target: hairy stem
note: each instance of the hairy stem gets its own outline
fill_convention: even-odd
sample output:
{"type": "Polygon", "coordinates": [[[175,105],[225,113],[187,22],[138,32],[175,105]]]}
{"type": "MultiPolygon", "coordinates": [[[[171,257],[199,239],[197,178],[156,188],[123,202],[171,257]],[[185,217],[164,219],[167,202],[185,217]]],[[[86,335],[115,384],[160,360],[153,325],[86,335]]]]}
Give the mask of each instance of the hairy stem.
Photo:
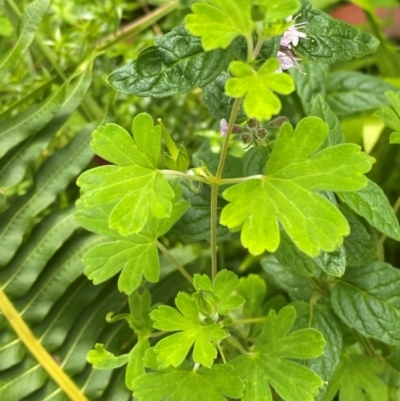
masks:
{"type": "Polygon", "coordinates": [[[181,265],[169,251],[161,242],[157,241],[156,243],[161,252],[174,264],[179,272],[192,284],[193,282],[192,276],[187,272],[185,268],[181,265]]]}
{"type": "Polygon", "coordinates": [[[4,292],[0,288],[0,310],[4,315],[8,322],[22,342],[35,358],[43,369],[44,369],[51,378],[65,393],[71,401],[89,401],[77,386],[55,361],[32,332],[8,298],[4,292]]]}
{"type": "Polygon", "coordinates": [[[218,189],[221,184],[223,170],[229,147],[230,138],[242,98],[237,98],[234,102],[229,121],[228,130],[224,139],[216,175],[211,186],[211,225],[210,229],[211,237],[210,241],[211,243],[211,271],[212,279],[214,280],[218,272],[217,249],[217,219],[218,197],[218,189]]]}

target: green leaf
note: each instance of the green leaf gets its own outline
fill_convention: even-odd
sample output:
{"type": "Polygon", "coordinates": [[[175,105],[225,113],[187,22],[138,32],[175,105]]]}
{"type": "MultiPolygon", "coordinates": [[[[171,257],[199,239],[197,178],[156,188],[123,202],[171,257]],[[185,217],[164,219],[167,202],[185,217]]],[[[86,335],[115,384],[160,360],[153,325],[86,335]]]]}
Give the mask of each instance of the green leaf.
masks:
{"type": "Polygon", "coordinates": [[[280,264],[295,273],[305,277],[314,277],[316,268],[320,268],[324,272],[333,276],[339,277],[343,275],[346,267],[346,259],[343,247],[340,247],[331,253],[321,252],[319,256],[315,258],[313,258],[302,252],[297,248],[293,242],[285,232],[281,230],[281,241],[279,247],[274,254],[275,258],[279,261],[280,264]]]}
{"type": "Polygon", "coordinates": [[[75,136],[73,140],[66,146],[48,159],[45,162],[38,171],[35,177],[34,187],[29,190],[25,195],[17,199],[3,215],[0,224],[0,241],[3,247],[0,258],[0,267],[8,263],[17,250],[22,241],[26,229],[32,224],[33,218],[54,201],[58,193],[67,187],[71,180],[75,178],[89,162],[92,158],[93,154],[89,146],[89,133],[93,126],[89,125],[75,136]]]}
{"type": "Polygon", "coordinates": [[[259,275],[253,274],[249,274],[248,276],[240,278],[239,284],[237,288],[237,292],[245,299],[245,304],[243,308],[243,312],[246,317],[250,318],[259,316],[260,310],[264,302],[267,290],[266,282],[259,275]]]}
{"type": "Polygon", "coordinates": [[[386,263],[380,262],[374,262],[367,266],[348,270],[341,280],[336,283],[332,290],[331,300],[333,308],[338,315],[348,326],[353,328],[366,337],[371,337],[388,344],[398,346],[400,343],[400,305],[399,298],[400,271],[386,263]]]}
{"type": "MultiPolygon", "coordinates": [[[[208,109],[210,113],[214,118],[219,119],[225,118],[226,119],[230,116],[234,100],[232,97],[225,95],[225,86],[226,82],[229,78],[229,75],[227,73],[223,72],[212,82],[203,88],[204,94],[203,100],[204,104],[208,109]]],[[[239,123],[247,119],[247,117],[243,109],[242,103],[239,108],[238,114],[236,118],[236,122],[239,123]]]]}
{"type": "Polygon", "coordinates": [[[380,109],[375,112],[374,115],[380,118],[384,122],[386,126],[394,130],[390,136],[390,143],[400,144],[400,92],[389,91],[384,94],[388,99],[392,105],[393,109],[383,104],[380,105],[380,109]]]}
{"type": "Polygon", "coordinates": [[[212,284],[210,278],[206,275],[195,274],[193,284],[198,292],[203,291],[212,292],[219,299],[220,303],[218,310],[218,314],[223,315],[227,315],[232,310],[237,309],[245,303],[245,299],[239,295],[233,294],[239,284],[239,280],[236,274],[225,269],[220,271],[219,271],[212,284]]]}
{"type": "Polygon", "coordinates": [[[299,250],[299,249],[293,242],[285,231],[280,231],[280,241],[278,249],[274,253],[275,258],[279,261],[279,263],[295,273],[305,277],[313,277],[315,274],[315,270],[318,266],[318,263],[312,258],[299,250]]]}
{"type": "MultiPolygon", "coordinates": [[[[340,360],[343,344],[343,335],[340,322],[331,309],[325,306],[317,304],[310,304],[303,302],[296,302],[292,304],[296,308],[297,318],[294,326],[295,329],[306,328],[313,328],[322,333],[326,341],[324,349],[324,354],[317,358],[307,361],[306,364],[310,369],[321,377],[324,381],[329,383],[335,368],[338,364],[340,360]]],[[[318,399],[320,401],[326,390],[325,385],[320,391],[318,399]]]]}
{"type": "Polygon", "coordinates": [[[386,83],[383,79],[369,75],[357,72],[345,71],[338,71],[329,75],[327,83],[325,99],[334,113],[339,116],[346,116],[355,113],[377,109],[382,104],[390,104],[384,95],[385,91],[397,89],[392,85],[386,83]]]}
{"type": "Polygon", "coordinates": [[[295,14],[300,8],[300,2],[297,0],[281,0],[278,2],[272,2],[268,0],[256,0],[252,3],[260,8],[265,14],[264,23],[267,24],[272,23],[276,21],[284,20],[289,17],[295,14]]]}
{"type": "Polygon", "coordinates": [[[38,106],[36,105],[32,106],[15,116],[0,123],[0,157],[4,156],[8,151],[28,138],[33,136],[51,122],[54,117],[59,110],[66,99],[67,84],[64,84],[60,89],[50,96],[38,106]]]}
{"type": "MultiPolygon", "coordinates": [[[[330,253],[322,252],[315,260],[320,269],[327,274],[336,277],[340,277],[344,274],[346,266],[346,260],[347,262],[345,248],[342,246],[336,250],[330,253]]],[[[345,237],[345,239],[349,237],[345,237]]]]}
{"type": "MultiPolygon", "coordinates": [[[[325,64],[315,62],[311,62],[304,60],[301,64],[301,69],[292,68],[288,70],[295,82],[296,86],[296,92],[299,96],[306,114],[311,114],[314,106],[313,104],[319,94],[324,100],[326,93],[326,88],[329,77],[329,66],[325,64]]],[[[317,116],[322,118],[321,114],[317,116]]],[[[322,104],[321,107],[325,108],[322,104]]]]}
{"type": "Polygon", "coordinates": [[[334,19],[324,12],[314,9],[309,2],[302,0],[302,7],[295,23],[305,23],[304,30],[308,37],[304,39],[300,39],[299,44],[292,49],[296,54],[309,60],[318,62],[331,63],[338,61],[345,61],[350,60],[355,57],[361,57],[373,53],[377,48],[379,44],[378,40],[369,34],[342,21],[334,19]]]}
{"type": "MultiPolygon", "coordinates": [[[[184,183],[182,183],[183,193],[183,198],[190,202],[190,208],[174,226],[169,233],[180,236],[196,241],[201,241],[203,240],[210,241],[210,229],[211,225],[210,218],[210,210],[211,190],[209,186],[204,185],[200,192],[195,192],[184,183]]],[[[238,238],[240,234],[231,232],[225,227],[218,223],[217,228],[217,241],[220,242],[233,240],[238,238]]],[[[218,222],[221,210],[226,204],[226,201],[220,197],[218,197],[217,218],[218,222]]]]}
{"type": "Polygon", "coordinates": [[[151,117],[146,113],[142,113],[134,118],[133,126],[135,131],[134,135],[138,137],[138,142],[134,141],[126,131],[113,124],[107,124],[105,128],[100,128],[94,132],[92,146],[99,155],[113,162],[118,162],[118,166],[103,166],[87,171],[80,176],[77,181],[82,193],[81,199],[86,207],[95,207],[107,204],[113,206],[109,218],[110,227],[117,230],[123,235],[129,235],[140,232],[145,226],[147,221],[153,216],[158,219],[163,219],[169,217],[172,211],[172,200],[176,195],[165,177],[155,169],[160,152],[160,127],[154,127],[151,117]],[[145,150],[146,154],[141,151],[145,150]]]}
{"type": "Polygon", "coordinates": [[[229,398],[238,398],[242,397],[244,384],[240,378],[232,374],[233,368],[228,364],[222,365],[215,365],[210,369],[202,367],[195,371],[190,367],[182,367],[167,372],[151,373],[138,377],[134,382],[133,386],[134,390],[134,397],[139,401],[180,401],[185,400],[208,401],[225,401],[229,398]]]}
{"type": "Polygon", "coordinates": [[[71,116],[74,110],[78,107],[91,83],[92,77],[92,73],[91,68],[87,68],[80,73],[65,84],[66,90],[65,98],[61,105],[57,102],[65,95],[61,95],[65,88],[52,97],[51,104],[49,104],[46,113],[44,105],[35,115],[29,115],[21,126],[21,120],[17,121],[16,130],[9,131],[7,136],[3,139],[8,142],[11,138],[13,142],[24,131],[23,137],[28,138],[10,151],[1,159],[0,168],[0,187],[11,187],[19,183],[23,178],[27,169],[40,155],[56,134],[71,116]],[[50,121],[47,121],[47,113],[51,116],[56,109],[59,109],[50,121]],[[46,125],[39,129],[46,121],[46,125]]]}
{"type": "MultiPolygon", "coordinates": [[[[217,172],[219,163],[220,155],[212,152],[212,149],[206,150],[201,150],[193,154],[192,158],[193,160],[193,165],[200,165],[204,164],[211,173],[215,175],[217,172]]],[[[222,174],[222,178],[238,178],[242,176],[242,159],[228,154],[225,161],[224,168],[222,174]]]]}
{"type": "Polygon", "coordinates": [[[374,239],[357,217],[347,212],[347,213],[342,210],[350,225],[351,231],[349,236],[345,238],[344,243],[346,258],[346,267],[361,267],[377,259],[378,250],[377,249],[377,245],[374,239]]]}
{"type": "Polygon", "coordinates": [[[383,367],[374,360],[364,355],[344,353],[342,357],[340,364],[338,365],[332,378],[329,382],[325,397],[324,396],[323,401],[332,401],[339,390],[340,400],[379,401],[388,401],[387,387],[381,379],[376,376],[382,372],[383,367]]]}
{"type": "Polygon", "coordinates": [[[127,367],[125,381],[127,388],[133,391],[133,384],[135,379],[141,375],[145,374],[145,370],[144,359],[146,351],[150,348],[150,344],[147,338],[139,339],[129,354],[129,359],[127,367]]]}
{"type": "MultiPolygon", "coordinates": [[[[130,294],[138,288],[142,282],[143,278],[151,282],[158,282],[160,266],[157,247],[157,238],[165,234],[187,209],[188,205],[185,201],[176,202],[171,211],[171,216],[165,219],[160,220],[150,216],[147,224],[140,234],[132,234],[128,236],[123,236],[116,230],[108,226],[109,217],[112,212],[112,205],[99,206],[95,208],[86,208],[81,200],[77,204],[78,212],[75,218],[84,227],[95,232],[106,235],[109,239],[89,250],[83,257],[83,261],[86,266],[85,274],[95,284],[99,284],[109,279],[121,271],[118,283],[119,291],[130,294]]],[[[176,193],[178,200],[180,194],[176,193]]]]}
{"type": "Polygon", "coordinates": [[[273,92],[281,94],[289,94],[295,90],[294,82],[288,74],[277,72],[280,65],[278,59],[272,58],[266,61],[256,72],[247,64],[240,61],[233,61],[230,65],[230,70],[234,78],[229,79],[226,83],[226,94],[235,98],[245,97],[244,102],[244,109],[248,117],[260,120],[269,120],[273,114],[278,114],[281,108],[281,103],[279,99],[273,92]]]}
{"type": "Polygon", "coordinates": [[[286,291],[292,299],[297,300],[309,301],[313,295],[314,289],[306,278],[289,270],[280,264],[273,255],[269,255],[261,260],[261,265],[267,277],[268,281],[272,283],[286,291]]]}
{"type": "Polygon", "coordinates": [[[323,383],[322,379],[311,370],[303,365],[287,359],[305,359],[316,358],[322,354],[325,341],[321,333],[313,329],[304,329],[290,332],[296,317],[296,311],[291,305],[281,309],[278,315],[272,309],[269,313],[264,327],[255,344],[254,351],[246,355],[242,355],[233,359],[231,363],[235,368],[235,373],[243,379],[246,385],[245,394],[242,401],[273,401],[270,385],[284,401],[313,401],[323,383]]]}
{"type": "Polygon", "coordinates": [[[227,336],[220,324],[202,324],[199,318],[199,311],[197,303],[192,297],[180,291],[174,301],[180,312],[169,306],[159,306],[157,310],[152,311],[150,316],[154,321],[154,328],[165,331],[179,331],[178,333],[170,335],[158,342],[154,349],[158,356],[159,369],[161,369],[171,366],[178,367],[184,360],[193,345],[193,359],[195,363],[199,363],[206,367],[210,368],[217,355],[216,349],[212,342],[221,340],[227,336]]]}
{"type": "Polygon", "coordinates": [[[253,32],[255,25],[251,17],[249,0],[235,0],[228,2],[221,0],[208,0],[205,4],[195,3],[192,7],[193,14],[189,14],[185,19],[185,26],[193,35],[201,37],[203,48],[208,51],[220,48],[226,49],[237,36],[243,36],[248,37],[253,32]]]}
{"type": "Polygon", "coordinates": [[[360,189],[368,182],[362,174],[370,170],[373,160],[360,150],[359,146],[352,144],[343,144],[328,148],[316,153],[328,134],[327,125],[317,117],[309,117],[302,120],[297,126],[295,132],[290,124],[286,123],[282,126],[277,142],[268,160],[266,177],[262,179],[245,181],[226,190],[222,195],[231,203],[223,208],[220,222],[232,229],[242,228],[241,237],[242,243],[255,256],[266,250],[273,253],[278,248],[280,241],[279,223],[299,249],[311,257],[317,256],[321,249],[331,253],[342,244],[343,236],[350,234],[347,221],[334,205],[314,191],[343,191],[345,187],[352,191],[360,189]]]}
{"type": "MultiPolygon", "coordinates": [[[[277,36],[271,38],[264,41],[257,57],[257,63],[263,62],[272,57],[275,57],[280,47],[280,38],[277,36]]],[[[235,39],[232,44],[234,54],[235,58],[241,61],[245,62],[247,61],[248,53],[247,41],[244,37],[240,36],[235,39]]],[[[257,37],[253,34],[253,40],[257,42],[257,37]]]]}
{"type": "Polygon", "coordinates": [[[205,52],[201,45],[200,39],[189,34],[183,26],[178,26],[170,32],[157,39],[154,46],[149,47],[140,52],[139,57],[113,72],[107,79],[108,83],[119,91],[140,96],[167,97],[176,94],[189,92],[197,87],[204,87],[214,80],[228,65],[232,58],[232,49],[224,50],[220,49],[210,52],[205,52]]]}
{"type": "Polygon", "coordinates": [[[18,252],[12,260],[8,263],[7,268],[0,269],[0,280],[3,289],[9,297],[16,298],[24,296],[42,272],[45,267],[48,260],[71,235],[78,227],[77,223],[73,219],[73,214],[76,210],[72,207],[69,207],[52,213],[44,219],[34,229],[30,237],[18,250],[18,252]]]}
{"type": "Polygon", "coordinates": [[[262,174],[266,171],[267,160],[269,156],[269,152],[267,148],[263,146],[253,146],[247,151],[243,160],[243,164],[242,175],[246,177],[247,176],[262,174]]]}
{"type": "Polygon", "coordinates": [[[319,117],[327,123],[329,127],[329,133],[324,143],[322,144],[321,149],[344,143],[345,141],[344,135],[341,126],[341,124],[338,118],[332,111],[321,95],[318,95],[313,102],[311,114],[313,116],[319,117]]]}
{"type": "Polygon", "coordinates": [[[152,304],[152,300],[151,293],[146,289],[141,289],[141,291],[136,291],[132,293],[129,297],[129,302],[131,322],[131,326],[138,335],[141,336],[149,334],[153,331],[152,327],[153,323],[150,318],[149,314],[150,314],[152,304]]]}
{"type": "MultiPolygon", "coordinates": [[[[108,161],[119,166],[129,166],[136,165],[152,169],[155,167],[145,154],[139,150],[136,142],[132,140],[132,136],[123,128],[118,125],[111,123],[109,123],[104,126],[100,126],[93,132],[92,137],[91,146],[96,154],[108,161]]],[[[160,142],[159,144],[158,155],[159,157],[161,151],[160,130],[155,130],[160,142]]]]}
{"type": "Polygon", "coordinates": [[[341,192],[338,194],[341,200],[346,203],[349,207],[359,215],[366,219],[367,222],[384,234],[393,239],[400,240],[400,229],[398,221],[392,207],[382,189],[377,184],[370,180],[368,180],[368,185],[357,192],[341,192]]]}
{"type": "Polygon", "coordinates": [[[94,350],[89,351],[87,358],[88,362],[92,364],[94,368],[99,369],[115,369],[124,365],[128,362],[129,358],[129,354],[124,354],[117,357],[112,354],[105,349],[103,344],[96,343],[94,350]]]}
{"type": "Polygon", "coordinates": [[[11,69],[14,68],[19,59],[33,41],[36,30],[40,22],[50,3],[50,0],[36,0],[26,7],[20,21],[19,32],[19,36],[17,41],[13,47],[0,62],[0,85],[4,83],[11,73],[11,69]]]}

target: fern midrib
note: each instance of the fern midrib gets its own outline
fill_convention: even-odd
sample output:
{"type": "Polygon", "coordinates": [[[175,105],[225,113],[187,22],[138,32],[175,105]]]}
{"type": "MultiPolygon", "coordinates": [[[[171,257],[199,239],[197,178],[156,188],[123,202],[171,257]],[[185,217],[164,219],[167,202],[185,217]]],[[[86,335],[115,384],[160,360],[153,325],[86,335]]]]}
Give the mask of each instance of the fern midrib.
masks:
{"type": "Polygon", "coordinates": [[[26,347],[47,373],[68,396],[71,401],[89,401],[67,374],[59,366],[34,335],[13,305],[4,292],[0,288],[0,310],[4,315],[10,325],[26,347]]]}

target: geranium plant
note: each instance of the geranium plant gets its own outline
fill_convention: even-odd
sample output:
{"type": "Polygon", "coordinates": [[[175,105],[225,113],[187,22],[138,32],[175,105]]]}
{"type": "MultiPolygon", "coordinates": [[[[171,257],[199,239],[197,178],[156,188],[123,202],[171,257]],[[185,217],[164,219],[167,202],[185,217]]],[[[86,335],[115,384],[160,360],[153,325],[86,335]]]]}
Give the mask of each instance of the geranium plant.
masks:
{"type": "MultiPolygon", "coordinates": [[[[344,134],[345,118],[352,113],[370,111],[391,130],[390,147],[400,144],[400,99],[395,80],[389,81],[361,71],[334,70],[329,66],[369,57],[382,45],[375,36],[316,9],[306,0],[181,0],[183,20],[169,32],[158,37],[152,46],[142,49],[137,58],[109,73],[107,90],[174,103],[176,96],[198,90],[210,115],[206,134],[187,144],[169,127],[168,116],[140,112],[132,117],[131,127],[107,121],[92,129],[90,147],[103,164],[86,170],[76,180],[81,192],[74,208],[68,209],[69,222],[96,234],[85,242],[82,258],[86,278],[96,286],[109,281],[109,288],[118,287],[118,304],[112,301],[104,318],[109,326],[120,324],[128,334],[116,338],[111,348],[106,341],[94,343],[86,358],[96,371],[123,370],[125,386],[135,401],[220,401],[236,399],[246,401],[334,401],[397,401],[400,384],[400,271],[384,260],[383,245],[387,237],[400,241],[400,228],[396,215],[400,202],[393,208],[381,187],[373,179],[374,157],[344,134]],[[178,272],[169,299],[161,298],[163,278],[172,271],[178,272]],[[185,251],[195,243],[204,263],[195,264],[185,251]]],[[[87,61],[63,88],[72,91],[77,80],[89,79],[90,65],[87,61]]],[[[19,142],[16,134],[5,142],[4,154],[19,142]]],[[[14,261],[11,249],[3,255],[3,266],[14,261]]],[[[7,79],[7,59],[0,67],[0,79],[7,79]]],[[[5,289],[12,278],[6,268],[4,273],[5,289]]],[[[85,165],[91,156],[89,149],[80,164],[85,165]]],[[[51,174],[52,164],[47,164],[46,174],[51,174]]],[[[83,400],[77,390],[75,400],[83,400]]]]}

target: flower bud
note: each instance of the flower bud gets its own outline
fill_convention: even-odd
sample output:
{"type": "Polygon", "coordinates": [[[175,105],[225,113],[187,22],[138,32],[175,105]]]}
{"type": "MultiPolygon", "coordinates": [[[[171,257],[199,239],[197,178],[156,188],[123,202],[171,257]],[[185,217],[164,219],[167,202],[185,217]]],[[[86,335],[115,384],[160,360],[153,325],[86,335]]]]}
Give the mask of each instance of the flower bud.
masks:
{"type": "Polygon", "coordinates": [[[278,128],[282,126],[284,122],[288,122],[289,120],[290,119],[284,116],[280,116],[272,120],[268,123],[269,126],[273,128],[278,128]]]}
{"type": "Polygon", "coordinates": [[[163,136],[166,145],[168,149],[168,154],[166,151],[164,154],[164,161],[168,169],[175,170],[183,172],[187,170],[190,164],[190,159],[184,146],[175,144],[170,135],[168,131],[164,125],[161,119],[157,119],[161,127],[161,132],[163,136]]]}
{"type": "Polygon", "coordinates": [[[257,128],[259,125],[258,121],[255,119],[249,119],[247,122],[247,126],[250,128],[257,128]]]}
{"type": "Polygon", "coordinates": [[[200,312],[206,316],[210,316],[213,317],[217,315],[218,315],[218,311],[220,307],[220,301],[218,297],[210,291],[206,291],[200,290],[197,300],[200,312]]]}
{"type": "Polygon", "coordinates": [[[262,140],[266,137],[267,133],[267,130],[264,128],[259,128],[256,133],[256,137],[260,140],[262,140]]]}
{"type": "Polygon", "coordinates": [[[168,169],[173,170],[184,172],[189,168],[190,163],[190,159],[188,155],[186,150],[183,145],[177,145],[178,149],[178,153],[176,154],[175,158],[173,157],[169,154],[165,152],[164,155],[164,161],[168,169]]]}
{"type": "Polygon", "coordinates": [[[253,138],[252,134],[247,132],[248,133],[245,133],[241,134],[241,140],[242,140],[244,144],[248,144],[252,142],[253,138]]]}

